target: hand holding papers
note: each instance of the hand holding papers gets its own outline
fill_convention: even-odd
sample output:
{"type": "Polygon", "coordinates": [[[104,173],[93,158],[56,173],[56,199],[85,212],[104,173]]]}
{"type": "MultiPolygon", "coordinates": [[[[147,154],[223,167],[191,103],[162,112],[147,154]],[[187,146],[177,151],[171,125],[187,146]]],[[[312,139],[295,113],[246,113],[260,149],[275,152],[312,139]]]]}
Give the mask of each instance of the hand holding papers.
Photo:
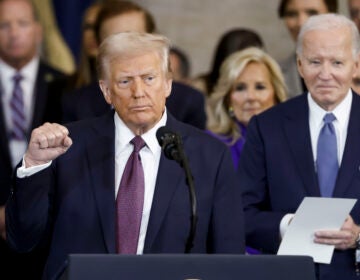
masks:
{"type": "Polygon", "coordinates": [[[306,197],[300,205],[285,234],[278,250],[278,255],[304,255],[313,256],[314,262],[330,264],[334,249],[334,245],[327,245],[314,243],[314,232],[321,230],[339,230],[356,202],[356,199],[306,197]]]}

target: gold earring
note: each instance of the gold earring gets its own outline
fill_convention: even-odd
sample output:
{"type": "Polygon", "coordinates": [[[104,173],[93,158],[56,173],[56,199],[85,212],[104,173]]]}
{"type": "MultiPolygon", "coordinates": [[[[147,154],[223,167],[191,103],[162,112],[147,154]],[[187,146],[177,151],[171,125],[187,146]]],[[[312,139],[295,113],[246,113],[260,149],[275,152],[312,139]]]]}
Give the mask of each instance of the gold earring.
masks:
{"type": "Polygon", "coordinates": [[[229,106],[228,111],[228,113],[230,117],[234,117],[235,115],[234,116],[234,111],[232,106],[229,106]]]}

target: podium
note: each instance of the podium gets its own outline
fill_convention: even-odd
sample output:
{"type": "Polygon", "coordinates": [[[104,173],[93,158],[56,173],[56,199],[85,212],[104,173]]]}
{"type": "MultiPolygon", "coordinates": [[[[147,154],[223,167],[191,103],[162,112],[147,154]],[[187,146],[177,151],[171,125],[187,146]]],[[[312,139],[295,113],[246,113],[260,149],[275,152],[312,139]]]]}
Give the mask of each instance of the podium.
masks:
{"type": "Polygon", "coordinates": [[[117,280],[121,279],[130,280],[198,280],[264,280],[286,280],[290,279],[295,280],[315,280],[315,270],[313,261],[311,257],[303,256],[250,255],[236,255],[182,254],[167,254],[123,255],[82,254],[74,254],[68,256],[68,265],[64,273],[60,279],[73,280],[83,279],[90,280],[117,280]]]}

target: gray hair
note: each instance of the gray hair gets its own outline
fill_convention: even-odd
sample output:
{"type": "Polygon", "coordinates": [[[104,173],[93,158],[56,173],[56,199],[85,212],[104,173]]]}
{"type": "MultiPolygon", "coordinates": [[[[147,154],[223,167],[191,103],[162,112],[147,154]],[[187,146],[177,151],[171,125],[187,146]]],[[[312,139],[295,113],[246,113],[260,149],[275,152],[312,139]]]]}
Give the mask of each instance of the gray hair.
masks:
{"type": "Polygon", "coordinates": [[[105,80],[109,77],[110,65],[113,61],[123,57],[129,57],[150,52],[154,52],[158,54],[162,62],[162,68],[165,74],[170,75],[169,60],[169,55],[170,43],[169,39],[164,36],[156,34],[132,32],[121,32],[109,36],[102,42],[99,48],[99,53],[97,59],[97,67],[99,79],[105,80]]]}
{"type": "Polygon", "coordinates": [[[353,58],[356,59],[360,51],[360,41],[359,32],[356,26],[353,21],[342,15],[338,14],[328,13],[330,14],[324,14],[311,16],[305,23],[302,27],[298,36],[296,48],[296,52],[299,57],[302,53],[303,49],[302,50],[304,37],[307,32],[314,30],[329,30],[344,27],[348,28],[350,30],[352,39],[352,50],[353,58]]]}

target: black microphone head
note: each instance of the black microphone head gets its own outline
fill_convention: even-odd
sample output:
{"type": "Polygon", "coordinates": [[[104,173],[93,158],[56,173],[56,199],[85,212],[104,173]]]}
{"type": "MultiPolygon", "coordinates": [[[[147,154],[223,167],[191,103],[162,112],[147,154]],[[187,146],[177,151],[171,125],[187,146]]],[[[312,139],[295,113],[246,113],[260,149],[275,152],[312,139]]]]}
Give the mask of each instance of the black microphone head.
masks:
{"type": "Polygon", "coordinates": [[[164,143],[167,138],[172,135],[174,135],[174,134],[170,129],[165,126],[163,126],[159,128],[156,133],[156,136],[160,146],[163,148],[164,143]]]}
{"type": "Polygon", "coordinates": [[[156,133],[157,141],[158,139],[159,144],[163,150],[165,155],[168,159],[173,160],[179,161],[181,160],[179,152],[180,137],[174,132],[169,129],[165,126],[163,126],[158,129],[156,133]]]}

